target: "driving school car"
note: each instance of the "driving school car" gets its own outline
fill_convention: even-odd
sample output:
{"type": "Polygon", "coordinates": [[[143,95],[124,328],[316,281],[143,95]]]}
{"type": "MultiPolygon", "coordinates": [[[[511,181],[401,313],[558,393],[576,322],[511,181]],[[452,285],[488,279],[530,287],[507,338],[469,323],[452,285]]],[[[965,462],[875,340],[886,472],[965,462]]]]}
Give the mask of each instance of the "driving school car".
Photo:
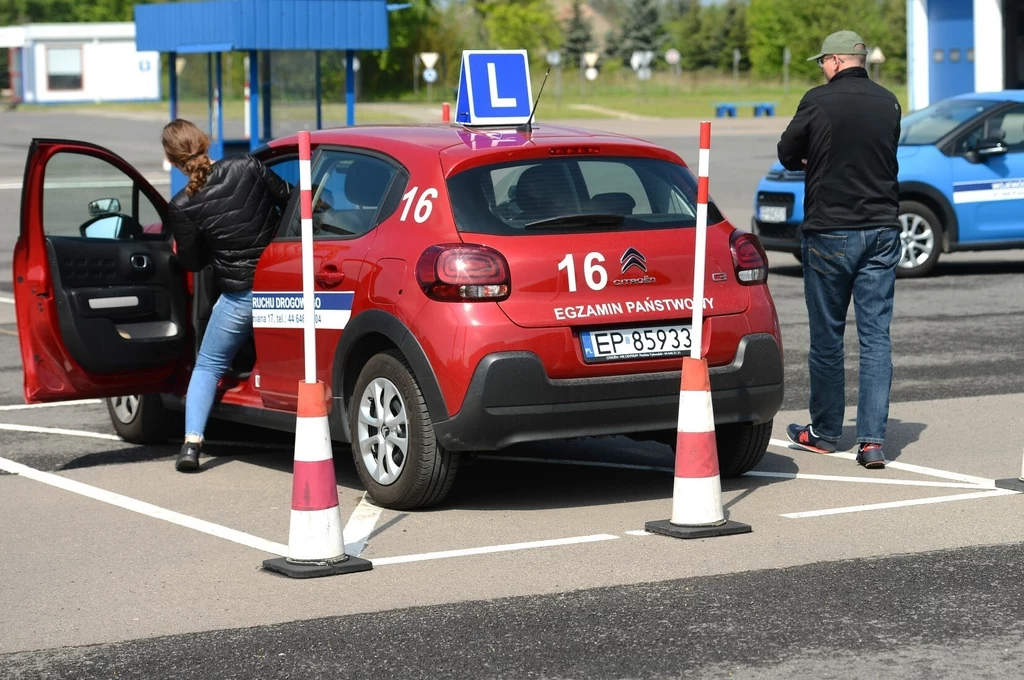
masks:
{"type": "MultiPolygon", "coordinates": [[[[1024,144],[1024,90],[1009,90],[990,93],[971,93],[948,98],[906,116],[902,122],[897,156],[899,164],[899,217],[902,233],[902,256],[897,269],[898,277],[926,276],[933,270],[942,252],[1024,248],[1024,144]]],[[[756,188],[752,229],[766,249],[793,253],[800,258],[800,226],[803,220],[804,172],[786,170],[777,161],[756,188]]]]}
{"type": "MultiPolygon", "coordinates": [[[[317,375],[332,390],[331,429],[334,439],[350,443],[358,474],[374,501],[391,508],[420,508],[442,501],[454,481],[462,455],[538,440],[623,434],[675,444],[682,355],[690,352],[697,183],[680,156],[655,145],[626,137],[557,126],[498,132],[446,125],[347,128],[312,132],[317,375]]],[[[114,429],[127,441],[146,443],[181,434],[172,414],[181,411],[191,369],[219,291],[208,269],[193,275],[180,269],[171,235],[161,227],[168,203],[138,172],[113,152],[84,142],[35,139],[28,155],[20,234],[14,255],[15,291],[27,402],[106,397],[114,429]]],[[[722,475],[742,475],[761,461],[783,396],[782,346],[777,315],[766,284],[767,261],[756,236],[735,229],[711,202],[709,213],[702,352],[709,362],[722,475]]],[[[298,382],[303,379],[303,327],[299,193],[296,187],[274,240],[259,258],[253,293],[253,337],[222,382],[213,418],[287,430],[294,430],[298,382]]],[[[287,180],[297,179],[297,136],[276,139],[255,154],[287,180]]]]}

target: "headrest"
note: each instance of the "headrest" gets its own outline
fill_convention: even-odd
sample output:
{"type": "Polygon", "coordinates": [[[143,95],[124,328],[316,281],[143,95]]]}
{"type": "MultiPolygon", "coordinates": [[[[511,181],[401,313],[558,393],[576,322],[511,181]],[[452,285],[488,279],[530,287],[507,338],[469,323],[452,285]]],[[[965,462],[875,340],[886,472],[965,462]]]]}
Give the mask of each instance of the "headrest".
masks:
{"type": "Polygon", "coordinates": [[[594,195],[591,199],[591,208],[594,212],[627,215],[631,214],[636,205],[635,199],[629,194],[625,192],[611,192],[594,195]]]}

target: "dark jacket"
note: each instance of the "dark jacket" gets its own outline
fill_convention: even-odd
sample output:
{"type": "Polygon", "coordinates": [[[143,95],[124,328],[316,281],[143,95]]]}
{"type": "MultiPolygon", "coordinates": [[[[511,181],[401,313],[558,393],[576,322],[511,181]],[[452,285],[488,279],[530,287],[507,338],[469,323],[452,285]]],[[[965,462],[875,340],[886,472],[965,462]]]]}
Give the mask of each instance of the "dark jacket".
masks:
{"type": "Polygon", "coordinates": [[[288,202],[291,187],[254,157],[247,155],[215,163],[203,188],[190,198],[184,189],[174,197],[169,206],[168,222],[177,246],[177,256],[184,269],[196,272],[211,264],[220,291],[237,292],[251,289],[257,262],[262,252],[275,236],[280,220],[280,214],[288,202]]]}
{"type": "Polygon", "coordinates": [[[854,67],[838,72],[829,83],[808,91],[802,99],[795,115],[778,143],[778,160],[789,170],[806,170],[803,230],[819,230],[898,226],[898,166],[896,153],[900,133],[901,107],[896,97],[886,89],[870,80],[865,69],[854,67]]]}

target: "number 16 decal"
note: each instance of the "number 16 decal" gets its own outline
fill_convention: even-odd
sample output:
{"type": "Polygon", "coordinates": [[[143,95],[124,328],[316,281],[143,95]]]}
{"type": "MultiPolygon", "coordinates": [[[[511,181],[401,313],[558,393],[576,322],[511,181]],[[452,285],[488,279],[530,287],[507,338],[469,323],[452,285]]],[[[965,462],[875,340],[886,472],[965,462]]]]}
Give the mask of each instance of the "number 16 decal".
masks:
{"type": "MultiPolygon", "coordinates": [[[[439,195],[437,189],[431,187],[424,190],[417,202],[413,217],[417,223],[423,223],[428,219],[432,211],[433,204],[431,198],[436,199],[439,195]]],[[[402,199],[405,204],[400,220],[407,221],[409,212],[419,187],[414,187],[409,191],[403,195],[402,199]]]]}
{"type": "MultiPolygon", "coordinates": [[[[593,262],[602,262],[606,260],[601,253],[591,252],[586,255],[584,262],[584,278],[589,288],[596,291],[600,291],[607,285],[608,275],[605,268],[593,262]]],[[[558,270],[567,269],[569,292],[576,292],[577,288],[574,258],[572,254],[568,254],[558,263],[558,270]]]]}

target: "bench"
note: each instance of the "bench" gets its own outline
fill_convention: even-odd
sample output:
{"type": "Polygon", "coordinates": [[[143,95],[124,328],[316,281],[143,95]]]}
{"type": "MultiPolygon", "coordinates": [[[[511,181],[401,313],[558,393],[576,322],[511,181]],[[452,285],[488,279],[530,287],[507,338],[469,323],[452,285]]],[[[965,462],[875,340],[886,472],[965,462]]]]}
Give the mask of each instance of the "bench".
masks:
{"type": "Polygon", "coordinates": [[[721,118],[726,116],[735,118],[739,107],[752,107],[754,116],[759,118],[762,114],[765,116],[775,116],[775,102],[768,102],[759,101],[755,102],[723,102],[714,104],[716,117],[721,118]]]}

